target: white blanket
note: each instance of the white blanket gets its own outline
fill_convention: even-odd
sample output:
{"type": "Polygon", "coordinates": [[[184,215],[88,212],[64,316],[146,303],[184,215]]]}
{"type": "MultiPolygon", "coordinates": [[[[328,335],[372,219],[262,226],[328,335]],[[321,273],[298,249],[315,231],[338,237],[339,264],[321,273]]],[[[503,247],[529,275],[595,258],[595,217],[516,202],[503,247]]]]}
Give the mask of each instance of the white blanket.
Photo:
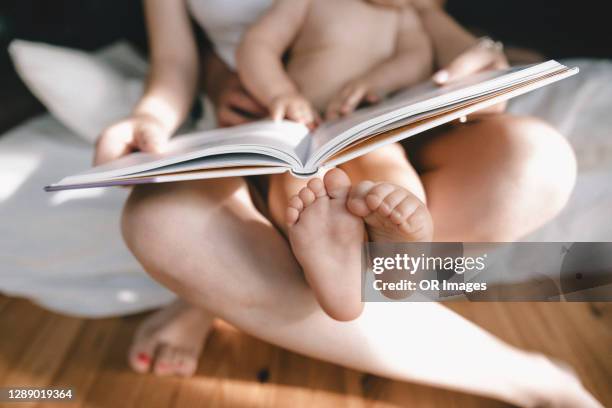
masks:
{"type": "MultiPolygon", "coordinates": [[[[173,299],[173,295],[152,281],[143,271],[124,246],[119,231],[119,215],[128,191],[124,189],[70,191],[53,194],[43,193],[42,186],[89,166],[92,154],[92,146],[78,139],[49,115],[43,115],[21,125],[0,137],[0,291],[10,295],[26,297],[52,310],[72,315],[94,317],[121,315],[145,310],[166,304],[173,299]]],[[[534,241],[612,241],[612,136],[612,63],[607,61],[563,61],[568,66],[579,65],[582,71],[580,75],[512,101],[509,110],[515,113],[540,116],[559,128],[569,139],[576,150],[579,162],[578,184],[568,206],[559,217],[526,239],[534,241]]]]}

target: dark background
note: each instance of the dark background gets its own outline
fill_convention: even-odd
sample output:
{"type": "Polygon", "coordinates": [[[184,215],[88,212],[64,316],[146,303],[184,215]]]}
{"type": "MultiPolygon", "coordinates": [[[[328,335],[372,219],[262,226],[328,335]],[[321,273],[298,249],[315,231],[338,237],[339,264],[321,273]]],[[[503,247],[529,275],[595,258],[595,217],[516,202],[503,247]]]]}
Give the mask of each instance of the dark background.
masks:
{"type": "MultiPolygon", "coordinates": [[[[45,110],[28,91],[18,78],[11,65],[6,49],[12,39],[17,38],[85,49],[93,50],[123,38],[130,40],[144,52],[146,48],[146,38],[140,0],[0,0],[0,133],[32,115],[45,110]]],[[[534,49],[551,58],[576,57],[591,57],[612,58],[612,14],[606,7],[608,0],[447,0],[448,11],[464,25],[508,44],[534,49]]]]}

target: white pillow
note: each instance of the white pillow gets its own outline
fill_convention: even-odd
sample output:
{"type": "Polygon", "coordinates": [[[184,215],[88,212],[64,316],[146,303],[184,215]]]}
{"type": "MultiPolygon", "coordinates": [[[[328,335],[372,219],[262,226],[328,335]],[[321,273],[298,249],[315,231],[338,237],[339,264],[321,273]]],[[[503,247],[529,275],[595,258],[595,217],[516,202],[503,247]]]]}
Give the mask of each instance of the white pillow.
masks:
{"type": "Polygon", "coordinates": [[[126,43],[119,43],[94,54],[67,48],[20,40],[14,40],[8,48],[17,72],[30,90],[60,122],[87,141],[93,143],[104,128],[129,115],[142,93],[146,68],[146,64],[126,43]]]}

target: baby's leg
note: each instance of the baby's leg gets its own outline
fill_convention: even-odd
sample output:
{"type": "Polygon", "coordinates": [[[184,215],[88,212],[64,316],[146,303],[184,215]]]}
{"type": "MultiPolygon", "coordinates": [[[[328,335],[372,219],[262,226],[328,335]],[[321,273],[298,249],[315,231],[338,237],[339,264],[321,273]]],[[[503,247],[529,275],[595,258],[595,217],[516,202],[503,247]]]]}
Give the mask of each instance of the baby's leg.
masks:
{"type": "Polygon", "coordinates": [[[346,202],[351,186],[351,181],[342,170],[334,169],[326,174],[323,180],[314,178],[307,182],[296,179],[289,175],[275,176],[271,178],[270,191],[270,205],[272,217],[288,235],[294,255],[302,267],[305,277],[313,291],[318,302],[327,314],[337,320],[351,320],[359,316],[362,310],[360,282],[361,250],[364,234],[364,224],[362,219],[350,213],[347,208],[346,202]]]}
{"type": "Polygon", "coordinates": [[[370,241],[377,242],[430,242],[433,237],[433,223],[426,205],[425,192],[419,176],[409,162],[402,147],[398,144],[393,144],[376,150],[366,155],[347,163],[342,166],[353,182],[353,186],[348,203],[348,209],[354,214],[364,218],[370,241]]]}
{"type": "Polygon", "coordinates": [[[358,316],[362,309],[360,284],[361,268],[361,250],[364,234],[364,219],[371,240],[393,242],[403,241],[431,240],[431,219],[424,203],[425,198],[424,191],[417,174],[407,161],[403,149],[398,145],[391,145],[377,150],[329,172],[323,180],[313,179],[306,183],[289,175],[273,176],[270,185],[270,207],[273,219],[288,235],[292,248],[317,299],[323,308],[330,316],[339,320],[350,320],[358,316]],[[353,202],[350,206],[347,201],[350,196],[353,202]],[[356,210],[351,212],[353,206],[356,210]]]}

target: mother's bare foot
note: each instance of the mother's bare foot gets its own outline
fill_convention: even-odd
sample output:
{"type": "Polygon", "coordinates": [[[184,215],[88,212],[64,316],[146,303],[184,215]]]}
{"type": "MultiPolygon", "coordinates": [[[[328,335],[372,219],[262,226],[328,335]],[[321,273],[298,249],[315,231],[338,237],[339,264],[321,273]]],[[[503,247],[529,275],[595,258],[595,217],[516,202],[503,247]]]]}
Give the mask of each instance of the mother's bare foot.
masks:
{"type": "Polygon", "coordinates": [[[556,360],[552,360],[542,355],[533,354],[533,359],[541,367],[545,370],[543,375],[539,375],[541,368],[534,369],[532,373],[526,373],[526,376],[531,376],[530,380],[528,384],[529,389],[525,390],[525,395],[531,397],[531,402],[524,405],[546,408],[571,408],[575,407],[594,408],[603,408],[603,406],[582,384],[576,372],[575,373],[571,367],[564,363],[556,360]]]}
{"type": "Polygon", "coordinates": [[[150,371],[158,375],[168,375],[191,376],[195,373],[200,355],[206,338],[212,325],[213,319],[208,313],[201,309],[192,306],[178,299],[170,305],[156,312],[145,320],[138,328],[130,348],[128,360],[131,367],[136,371],[142,373],[150,371]]]}
{"type": "Polygon", "coordinates": [[[407,189],[390,183],[376,183],[369,181],[364,181],[355,186],[351,191],[347,206],[350,212],[364,219],[370,240],[376,242],[431,242],[433,238],[433,223],[426,205],[407,189]]]}
{"type": "Polygon", "coordinates": [[[296,258],[303,268],[305,276],[322,308],[333,318],[343,321],[354,319],[360,315],[363,307],[361,300],[361,252],[365,230],[363,220],[349,212],[346,204],[351,186],[350,180],[344,171],[334,168],[326,174],[323,181],[316,179],[311,180],[306,187],[290,200],[287,216],[289,239],[296,258]]]}

